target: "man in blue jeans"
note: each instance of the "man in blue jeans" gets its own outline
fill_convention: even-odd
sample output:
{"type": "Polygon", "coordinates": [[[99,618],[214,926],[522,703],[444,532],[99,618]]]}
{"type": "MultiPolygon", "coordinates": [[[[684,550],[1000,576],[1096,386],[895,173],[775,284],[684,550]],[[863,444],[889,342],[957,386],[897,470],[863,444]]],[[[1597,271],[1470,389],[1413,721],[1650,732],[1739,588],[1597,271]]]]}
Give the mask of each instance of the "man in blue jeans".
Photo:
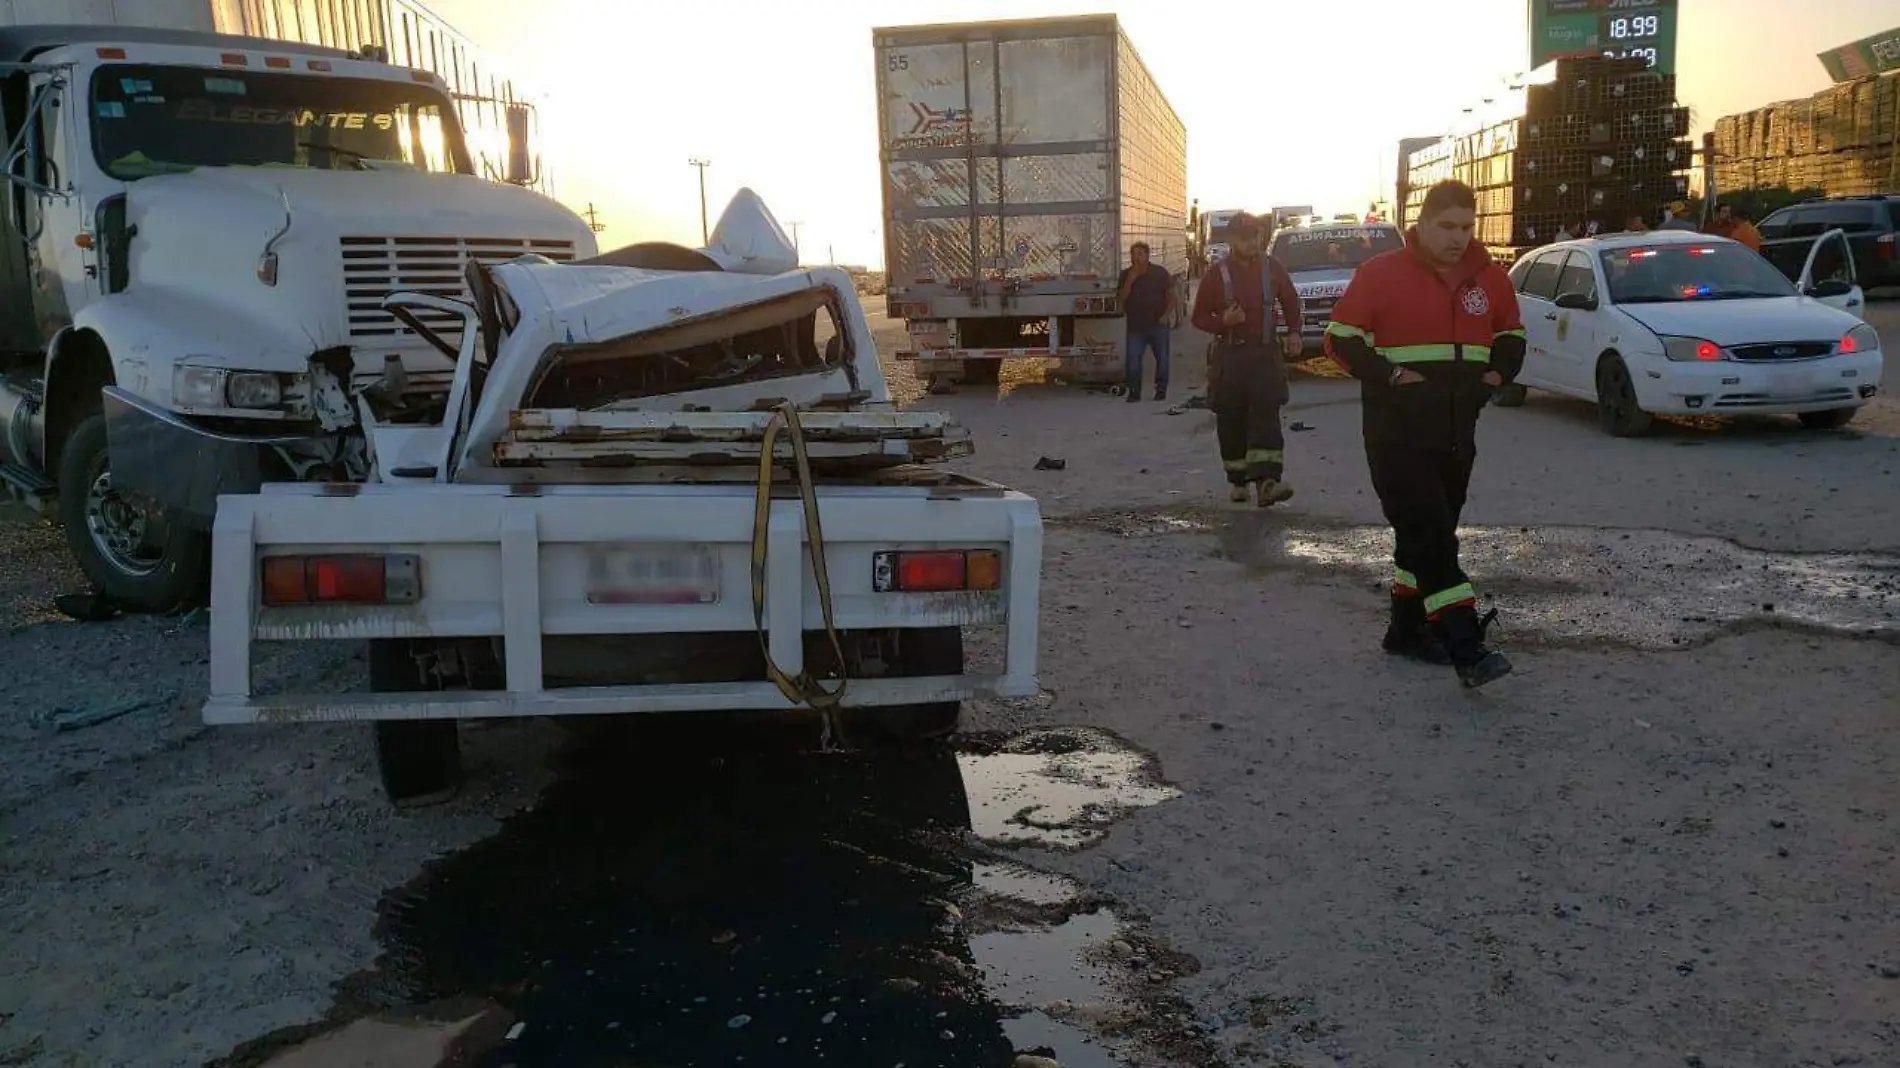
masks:
{"type": "Polygon", "coordinates": [[[1118,296],[1126,319],[1125,374],[1126,400],[1130,403],[1138,402],[1143,374],[1143,356],[1151,348],[1155,358],[1155,400],[1165,400],[1170,372],[1171,338],[1169,323],[1176,308],[1177,297],[1174,279],[1166,269],[1150,262],[1150,247],[1143,241],[1131,245],[1131,265],[1122,271],[1118,288],[1118,296]]]}

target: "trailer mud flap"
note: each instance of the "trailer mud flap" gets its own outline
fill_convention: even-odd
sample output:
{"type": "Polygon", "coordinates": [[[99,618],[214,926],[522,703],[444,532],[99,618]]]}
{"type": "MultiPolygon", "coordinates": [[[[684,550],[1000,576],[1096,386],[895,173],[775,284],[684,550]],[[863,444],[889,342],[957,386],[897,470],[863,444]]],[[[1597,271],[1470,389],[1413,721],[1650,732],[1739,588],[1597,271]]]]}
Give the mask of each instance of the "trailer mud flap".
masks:
{"type": "Polygon", "coordinates": [[[220,494],[257,492],[263,483],[263,460],[268,447],[311,440],[303,435],[241,435],[206,431],[115,386],[102,389],[113,489],[135,500],[155,504],[191,529],[210,531],[220,494]]]}

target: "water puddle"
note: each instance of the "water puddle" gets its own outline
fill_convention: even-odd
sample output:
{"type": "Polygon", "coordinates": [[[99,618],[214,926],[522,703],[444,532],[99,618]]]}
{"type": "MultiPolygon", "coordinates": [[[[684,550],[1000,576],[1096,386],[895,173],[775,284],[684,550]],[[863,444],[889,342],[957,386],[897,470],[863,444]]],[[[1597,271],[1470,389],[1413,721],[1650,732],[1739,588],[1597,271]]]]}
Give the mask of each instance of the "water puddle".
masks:
{"type": "Polygon", "coordinates": [[[966,738],[960,762],[969,797],[973,830],[980,839],[999,845],[1030,844],[1059,849],[1081,849],[1095,844],[1128,812],[1179,796],[1178,790],[1159,782],[1152,759],[1125,747],[1106,732],[1070,727],[1029,732],[1006,740],[966,738]]]}
{"type": "MultiPolygon", "coordinates": [[[[1485,595],[1496,595],[1504,628],[1565,642],[1596,642],[1646,648],[1677,648],[1698,644],[1739,625],[1789,623],[1839,632],[1900,638],[1900,556],[1874,553],[1780,553],[1745,548],[1721,539],[1660,531],[1564,527],[1476,527],[1460,529],[1461,559],[1485,595]]],[[[1075,521],[1080,525],[1132,538],[1203,532],[1214,536],[1217,555],[1256,569],[1348,572],[1375,586],[1388,581],[1391,539],[1387,528],[1299,523],[1256,513],[1177,509],[1104,514],[1075,521]]]]}
{"type": "MultiPolygon", "coordinates": [[[[342,986],[336,1021],[451,999],[491,1004],[511,1022],[506,1036],[461,1056],[469,1068],[740,1064],[1008,1068],[1021,1055],[1049,1056],[1067,1068],[1122,1065],[1099,1034],[1127,1035],[1183,1065],[1212,1063],[1204,1038],[1187,1030],[1178,1005],[1153,974],[1166,954],[1076,883],[1023,864],[1022,844],[1074,850],[1098,841],[1122,813],[1175,795],[1156,779],[1153,762],[1102,731],[1066,729],[970,738],[966,748],[818,754],[801,744],[734,750],[731,735],[683,744],[645,725],[628,725],[624,735],[572,748],[542,799],[487,840],[438,862],[386,899],[377,933],[387,950],[377,969],[342,986]]],[[[1172,961],[1165,978],[1192,971],[1192,962],[1172,961]]]]}

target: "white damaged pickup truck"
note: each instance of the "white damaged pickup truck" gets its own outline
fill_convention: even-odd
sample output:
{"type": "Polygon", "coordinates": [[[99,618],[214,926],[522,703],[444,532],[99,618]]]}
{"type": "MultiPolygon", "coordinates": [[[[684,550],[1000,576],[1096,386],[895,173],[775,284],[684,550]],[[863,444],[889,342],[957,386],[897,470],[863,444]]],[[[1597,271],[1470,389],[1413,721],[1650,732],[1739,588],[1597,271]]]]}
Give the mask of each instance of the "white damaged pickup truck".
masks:
{"type": "Polygon", "coordinates": [[[372,720],[384,789],[399,805],[443,799],[460,786],[459,719],[815,708],[827,739],[921,741],[953,733],[964,698],[1035,694],[1042,525],[1036,500],[932,465],[968,452],[968,437],[942,415],[896,411],[850,276],[834,268],[800,269],[779,225],[749,191],[740,193],[705,251],[651,242],[565,265],[531,256],[468,271],[470,301],[396,292],[383,304],[456,363],[449,395],[436,418],[401,424],[379,423],[367,398],[357,398],[373,466],[368,483],[285,483],[219,499],[213,530],[210,691],[203,718],[210,724],[372,720]],[[274,694],[253,675],[256,642],[368,641],[368,693],[274,694]],[[1006,626],[999,665],[966,671],[962,627],[1006,626]]]}

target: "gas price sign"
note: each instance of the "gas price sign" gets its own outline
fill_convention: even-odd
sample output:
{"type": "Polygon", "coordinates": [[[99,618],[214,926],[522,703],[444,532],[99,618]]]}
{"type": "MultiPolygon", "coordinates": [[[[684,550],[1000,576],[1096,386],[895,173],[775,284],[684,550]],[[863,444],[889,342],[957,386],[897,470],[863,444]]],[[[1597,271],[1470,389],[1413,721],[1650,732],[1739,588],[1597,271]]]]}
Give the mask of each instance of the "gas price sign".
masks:
{"type": "Polygon", "coordinates": [[[1643,58],[1656,73],[1674,74],[1678,8],[1678,0],[1529,0],[1531,66],[1535,68],[1561,56],[1595,53],[1618,58],[1643,58]]]}

